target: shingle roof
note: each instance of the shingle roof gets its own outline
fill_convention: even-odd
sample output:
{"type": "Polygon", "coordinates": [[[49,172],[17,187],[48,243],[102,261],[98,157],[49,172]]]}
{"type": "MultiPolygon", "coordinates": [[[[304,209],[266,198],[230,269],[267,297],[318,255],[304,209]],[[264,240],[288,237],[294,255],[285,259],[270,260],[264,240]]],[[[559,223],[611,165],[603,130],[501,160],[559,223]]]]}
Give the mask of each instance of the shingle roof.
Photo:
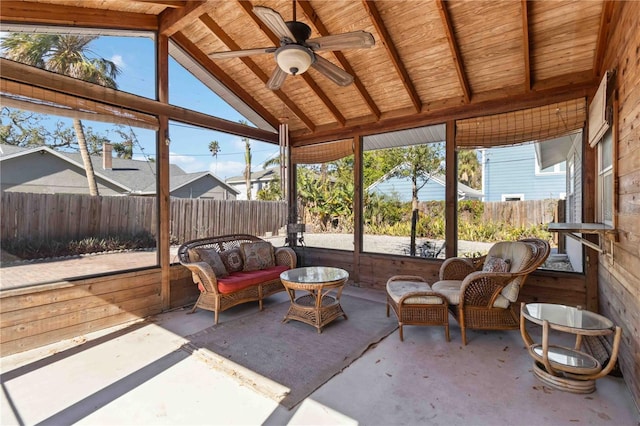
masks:
{"type": "MultiPolygon", "coordinates": [[[[96,176],[108,179],[117,183],[126,188],[132,193],[137,193],[143,195],[154,194],[156,190],[156,174],[155,163],[132,159],[112,158],[112,169],[103,169],[103,157],[93,155],[91,159],[96,176]]],[[[170,192],[186,184],[196,180],[206,175],[210,175],[224,185],[228,191],[238,192],[228,185],[220,178],[209,172],[203,172],[187,173],[177,165],[170,163],[170,192]]],[[[21,147],[4,144],[0,144],[0,159],[5,159],[10,156],[20,155],[43,149],[53,151],[61,157],[82,165],[83,163],[80,153],[58,151],[54,151],[45,146],[35,147],[21,147]]]]}
{"type": "MultiPolygon", "coordinates": [[[[251,182],[262,181],[268,181],[280,176],[280,167],[274,167],[266,169],[257,171],[251,173],[251,182]]],[[[231,177],[226,179],[226,183],[230,184],[239,183],[245,183],[245,179],[243,175],[231,177]]]]}

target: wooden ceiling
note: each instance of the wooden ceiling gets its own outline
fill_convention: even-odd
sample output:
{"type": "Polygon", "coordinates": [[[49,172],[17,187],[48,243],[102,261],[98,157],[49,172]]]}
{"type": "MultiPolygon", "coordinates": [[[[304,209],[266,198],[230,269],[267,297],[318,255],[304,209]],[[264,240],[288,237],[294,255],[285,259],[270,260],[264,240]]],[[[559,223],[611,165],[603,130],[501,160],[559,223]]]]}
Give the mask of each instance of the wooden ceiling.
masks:
{"type": "Polygon", "coordinates": [[[274,56],[269,54],[240,58],[211,60],[207,54],[218,51],[277,46],[278,40],[251,11],[254,6],[266,6],[279,12],[286,21],[293,18],[292,0],[214,1],[65,0],[1,1],[0,20],[7,22],[156,31],[179,46],[274,128],[287,116],[293,145],[302,145],[388,130],[392,130],[530,107],[587,96],[595,92],[600,78],[597,71],[605,53],[605,42],[615,2],[571,0],[545,1],[392,0],[364,1],[317,0],[296,2],[297,18],[311,27],[313,37],[359,30],[372,33],[376,43],[374,48],[319,53],[325,58],[351,73],[355,78],[354,84],[340,88],[312,68],[302,75],[287,78],[280,90],[270,91],[264,86],[275,66],[274,56]]]}

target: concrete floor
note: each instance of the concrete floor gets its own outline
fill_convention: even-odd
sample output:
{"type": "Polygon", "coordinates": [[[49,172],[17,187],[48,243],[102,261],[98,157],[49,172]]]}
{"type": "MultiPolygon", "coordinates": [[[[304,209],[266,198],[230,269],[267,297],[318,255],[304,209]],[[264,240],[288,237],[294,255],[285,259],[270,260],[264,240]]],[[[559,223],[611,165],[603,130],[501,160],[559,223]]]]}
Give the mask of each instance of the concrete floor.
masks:
{"type": "MultiPolygon", "coordinates": [[[[622,379],[611,377],[600,379],[594,394],[580,395],[558,391],[542,385],[531,373],[531,362],[518,331],[468,332],[468,346],[461,346],[459,327],[451,325],[451,342],[446,343],[442,327],[405,327],[405,341],[400,343],[397,330],[312,394],[294,409],[288,410],[270,399],[181,349],[186,336],[212,325],[212,313],[201,310],[188,316],[185,310],[176,310],[124,327],[115,328],[0,359],[2,398],[0,409],[0,425],[69,424],[114,425],[208,424],[223,425],[345,424],[390,425],[444,424],[453,425],[639,425],[640,416],[633,399],[622,379]]],[[[258,304],[246,304],[221,314],[222,322],[254,312],[258,304]]],[[[383,292],[347,287],[345,294],[383,301],[383,292]]],[[[281,293],[268,299],[264,307],[287,299],[281,293]]],[[[539,329],[532,328],[531,336],[539,336],[539,329]]]]}

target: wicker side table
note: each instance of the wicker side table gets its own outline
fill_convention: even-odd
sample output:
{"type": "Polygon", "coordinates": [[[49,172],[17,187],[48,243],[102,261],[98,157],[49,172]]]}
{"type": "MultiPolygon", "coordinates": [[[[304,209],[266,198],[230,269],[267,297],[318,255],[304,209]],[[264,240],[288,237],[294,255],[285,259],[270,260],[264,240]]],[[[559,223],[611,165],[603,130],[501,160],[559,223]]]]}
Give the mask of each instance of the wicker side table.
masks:
{"type": "Polygon", "coordinates": [[[613,368],[616,362],[620,344],[621,330],[620,326],[614,326],[610,320],[598,314],[578,308],[562,305],[543,303],[521,303],[520,324],[521,335],[534,361],[533,368],[534,375],[544,383],[559,390],[583,394],[595,391],[597,379],[606,376],[613,368]],[[614,334],[612,354],[606,366],[601,365],[599,361],[581,349],[584,336],[596,336],[614,334]],[[549,338],[551,329],[573,334],[577,337],[574,348],[550,344],[549,338]],[[535,344],[526,329],[525,320],[542,326],[542,343],[535,344]]]}
{"type": "Polygon", "coordinates": [[[320,334],[324,326],[340,316],[347,317],[340,304],[340,299],[343,288],[348,278],[348,272],[339,268],[327,267],[306,267],[293,269],[284,272],[279,276],[290,298],[291,304],[283,320],[286,324],[290,320],[299,321],[314,326],[320,334]],[[296,291],[306,293],[296,296],[296,291]]]}

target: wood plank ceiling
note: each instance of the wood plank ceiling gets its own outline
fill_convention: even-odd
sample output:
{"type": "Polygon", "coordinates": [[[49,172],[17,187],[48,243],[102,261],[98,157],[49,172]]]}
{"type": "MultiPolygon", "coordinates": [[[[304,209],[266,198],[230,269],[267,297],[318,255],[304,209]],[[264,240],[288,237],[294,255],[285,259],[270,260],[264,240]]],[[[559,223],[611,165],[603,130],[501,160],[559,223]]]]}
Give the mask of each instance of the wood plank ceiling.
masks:
{"type": "Polygon", "coordinates": [[[286,21],[293,18],[292,0],[157,1],[139,0],[54,0],[0,1],[1,22],[94,27],[124,30],[152,30],[169,37],[275,129],[285,115],[290,126],[292,145],[301,145],[339,139],[353,135],[436,123],[453,118],[465,118],[583,97],[594,92],[600,79],[596,72],[605,52],[604,40],[610,24],[613,1],[561,0],[557,1],[369,0],[298,0],[296,18],[312,28],[311,38],[359,30],[369,31],[377,41],[373,48],[319,53],[354,76],[354,84],[341,88],[312,68],[302,75],[287,78],[280,90],[272,91],[264,86],[276,65],[272,54],[212,60],[206,55],[218,51],[277,46],[279,41],[252,12],[254,5],[266,6],[279,12],[286,21]]]}

